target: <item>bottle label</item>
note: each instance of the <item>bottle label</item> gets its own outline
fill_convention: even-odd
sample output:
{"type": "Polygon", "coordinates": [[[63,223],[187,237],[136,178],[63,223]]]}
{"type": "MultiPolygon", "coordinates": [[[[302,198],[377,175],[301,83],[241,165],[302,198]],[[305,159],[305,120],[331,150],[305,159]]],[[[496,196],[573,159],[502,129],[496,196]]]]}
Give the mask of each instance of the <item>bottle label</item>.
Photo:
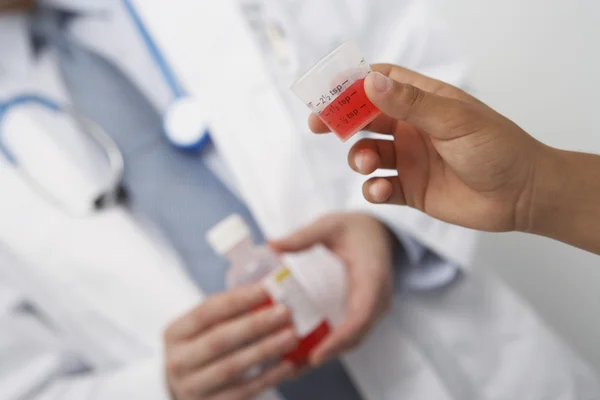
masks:
{"type": "Polygon", "coordinates": [[[269,275],[264,281],[264,287],[269,293],[273,302],[284,304],[289,308],[292,313],[292,318],[295,331],[301,337],[307,336],[317,328],[325,319],[318,311],[291,271],[288,268],[284,267],[269,275]]]}

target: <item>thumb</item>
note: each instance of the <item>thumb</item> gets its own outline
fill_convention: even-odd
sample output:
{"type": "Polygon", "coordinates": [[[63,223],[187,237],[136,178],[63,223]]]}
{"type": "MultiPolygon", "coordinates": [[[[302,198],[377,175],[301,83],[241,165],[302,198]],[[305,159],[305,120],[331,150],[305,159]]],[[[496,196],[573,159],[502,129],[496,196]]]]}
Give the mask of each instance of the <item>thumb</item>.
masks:
{"type": "Polygon", "coordinates": [[[334,239],[337,230],[339,225],[338,220],[334,215],[321,218],[312,224],[301,229],[284,238],[277,240],[273,240],[269,242],[270,247],[277,252],[297,252],[305,250],[317,244],[326,244],[334,239]]]}
{"type": "Polygon", "coordinates": [[[472,125],[473,118],[472,105],[457,99],[445,97],[423,90],[410,84],[398,82],[378,72],[372,72],[367,77],[364,84],[366,93],[371,102],[385,114],[393,118],[405,121],[424,131],[436,139],[444,140],[453,139],[463,135],[464,130],[459,128],[466,125],[472,125]]]}

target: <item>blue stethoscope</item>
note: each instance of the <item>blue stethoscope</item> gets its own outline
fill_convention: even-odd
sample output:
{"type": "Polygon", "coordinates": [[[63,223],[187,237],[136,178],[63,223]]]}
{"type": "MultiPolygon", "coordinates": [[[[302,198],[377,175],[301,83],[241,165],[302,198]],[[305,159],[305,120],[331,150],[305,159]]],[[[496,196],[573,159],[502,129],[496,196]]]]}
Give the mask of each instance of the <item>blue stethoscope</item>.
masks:
{"type": "Polygon", "coordinates": [[[124,203],[127,199],[127,194],[123,185],[124,167],[124,161],[122,154],[117,145],[101,126],[90,119],[66,106],[62,106],[48,98],[34,94],[24,94],[15,97],[4,103],[0,103],[0,125],[10,109],[23,105],[31,105],[45,108],[55,113],[63,113],[69,115],[88,136],[92,140],[103,149],[110,168],[110,178],[106,184],[96,195],[87,209],[74,209],[53,195],[45,186],[41,184],[24,170],[20,166],[17,158],[7,146],[0,139],[0,152],[5,158],[20,174],[23,179],[43,198],[58,208],[73,216],[84,216],[94,211],[98,211],[114,205],[124,203]]]}
{"type": "MultiPolygon", "coordinates": [[[[200,151],[210,142],[210,138],[207,120],[203,108],[195,98],[184,91],[178,82],[173,71],[170,67],[146,28],[130,0],[122,0],[124,6],[144,41],[150,54],[158,66],[173,96],[173,100],[163,115],[163,131],[166,137],[173,146],[183,151],[200,151]]],[[[126,195],[123,185],[123,169],[124,162],[121,152],[116,144],[103,128],[88,118],[41,95],[25,93],[0,103],[0,126],[9,111],[17,107],[25,105],[31,105],[45,108],[53,112],[64,113],[72,117],[79,125],[84,132],[103,148],[109,161],[113,177],[107,186],[92,202],[91,211],[103,209],[126,200],[126,195]]],[[[0,131],[0,152],[8,162],[18,169],[19,165],[17,158],[5,144],[0,131]]],[[[60,203],[23,171],[21,171],[23,176],[49,201],[65,209],[64,205],[60,203]]]]}
{"type": "Polygon", "coordinates": [[[174,101],[169,106],[163,116],[163,131],[171,143],[179,149],[188,150],[201,150],[210,140],[208,125],[201,106],[196,98],[186,93],[181,87],[168,63],[145,26],[130,0],[122,0],[125,7],[146,45],[150,54],[158,66],[174,97],[174,101]]]}

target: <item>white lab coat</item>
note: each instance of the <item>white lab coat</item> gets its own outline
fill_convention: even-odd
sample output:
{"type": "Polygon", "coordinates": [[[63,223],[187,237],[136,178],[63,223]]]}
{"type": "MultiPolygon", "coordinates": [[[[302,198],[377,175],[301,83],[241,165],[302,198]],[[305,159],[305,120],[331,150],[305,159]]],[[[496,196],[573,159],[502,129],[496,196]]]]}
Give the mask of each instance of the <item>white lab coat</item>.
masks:
{"type": "MultiPolygon", "coordinates": [[[[360,199],[360,179],[349,171],[344,158],[348,148],[333,137],[315,137],[301,129],[308,113],[305,106],[291,96],[284,84],[342,39],[355,38],[370,62],[396,62],[456,84],[464,84],[464,66],[447,47],[446,38],[422,1],[329,1],[309,0],[265,1],[276,17],[285,21],[291,43],[292,67],[280,71],[253,40],[236,2],[229,0],[210,2],[137,0],[138,9],[187,90],[207,100],[213,139],[220,155],[234,177],[238,189],[268,236],[279,236],[333,210],[362,209],[381,218],[400,235],[410,235],[463,269],[462,277],[444,289],[427,293],[404,293],[398,296],[391,311],[358,349],[344,357],[347,368],[367,400],[426,399],[598,399],[600,392],[591,374],[510,290],[483,272],[469,269],[475,242],[474,232],[442,223],[406,208],[372,207],[360,199]]],[[[4,160],[0,160],[0,322],[0,400],[32,399],[168,400],[163,374],[161,335],[167,324],[202,300],[202,293],[186,276],[175,255],[165,243],[126,209],[115,208],[84,219],[72,219],[43,201],[4,160]]],[[[73,34],[87,45],[109,57],[123,68],[161,110],[171,101],[164,82],[118,2],[61,0],[54,3],[99,10],[101,18],[83,18],[72,25],[73,34]]],[[[15,35],[13,44],[0,43],[3,56],[13,61],[12,75],[0,75],[0,89],[3,97],[31,87],[61,99],[68,99],[52,71],[52,56],[32,64],[22,37],[15,35]]],[[[342,266],[324,251],[318,250],[297,259],[295,266],[312,296],[329,306],[328,313],[335,322],[343,316],[344,283],[342,266]]],[[[48,149],[52,142],[30,120],[21,126],[30,134],[29,147],[48,149]]],[[[19,17],[0,17],[0,29],[19,23],[19,17]]],[[[272,390],[260,398],[278,399],[272,390]]]]}

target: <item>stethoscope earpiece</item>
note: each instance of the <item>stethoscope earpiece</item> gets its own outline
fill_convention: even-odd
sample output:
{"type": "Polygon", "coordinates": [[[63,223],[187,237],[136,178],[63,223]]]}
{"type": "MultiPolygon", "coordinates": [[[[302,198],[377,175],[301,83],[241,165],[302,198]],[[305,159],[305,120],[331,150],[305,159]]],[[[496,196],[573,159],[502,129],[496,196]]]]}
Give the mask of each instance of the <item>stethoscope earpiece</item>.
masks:
{"type": "MultiPolygon", "coordinates": [[[[124,163],[122,155],[117,145],[101,126],[83,115],[78,113],[67,105],[63,106],[39,94],[22,94],[0,104],[0,127],[4,119],[9,112],[17,107],[31,105],[44,108],[53,112],[61,112],[71,117],[80,127],[85,134],[105,152],[111,172],[111,180],[100,194],[93,201],[91,206],[93,211],[103,209],[118,202],[122,203],[126,198],[126,192],[123,186],[123,179],[124,163]]],[[[38,193],[50,203],[55,205],[73,216],[85,215],[89,209],[90,205],[88,205],[85,212],[75,209],[69,204],[54,196],[50,190],[28,173],[27,169],[22,167],[18,158],[13,154],[5,143],[2,130],[0,129],[0,152],[13,167],[18,171],[25,181],[29,182],[38,193]]]]}

